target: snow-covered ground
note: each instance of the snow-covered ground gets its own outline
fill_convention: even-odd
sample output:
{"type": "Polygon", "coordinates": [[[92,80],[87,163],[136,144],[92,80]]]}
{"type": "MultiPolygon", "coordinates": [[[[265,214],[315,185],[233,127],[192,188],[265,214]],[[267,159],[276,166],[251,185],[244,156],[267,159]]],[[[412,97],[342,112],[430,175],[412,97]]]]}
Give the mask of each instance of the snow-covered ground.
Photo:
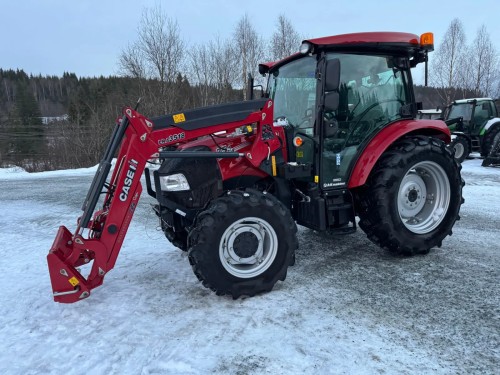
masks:
{"type": "Polygon", "coordinates": [[[95,169],[64,171],[29,174],[17,169],[0,169],[0,242],[2,259],[0,263],[0,374],[393,374],[498,374],[500,355],[500,168],[482,168],[478,159],[464,161],[465,202],[452,236],[426,256],[395,259],[368,241],[362,231],[348,236],[320,235],[301,227],[296,265],[289,270],[286,281],[278,283],[271,293],[240,300],[216,296],[199,283],[190,268],[186,254],[172,247],[157,228],[156,218],[150,209],[151,199],[144,193],[115,267],[106,277],[104,285],[94,290],[90,298],[71,305],[53,303],[45,257],[61,223],[72,230],[95,169]]]}

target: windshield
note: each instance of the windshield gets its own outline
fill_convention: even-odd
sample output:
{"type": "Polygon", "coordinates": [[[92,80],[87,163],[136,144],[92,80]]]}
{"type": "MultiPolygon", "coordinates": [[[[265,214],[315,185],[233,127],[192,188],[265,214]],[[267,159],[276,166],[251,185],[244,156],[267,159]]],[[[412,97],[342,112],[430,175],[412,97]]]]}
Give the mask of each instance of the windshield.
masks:
{"type": "Polygon", "coordinates": [[[472,113],[473,105],[472,103],[464,103],[460,104],[453,104],[450,109],[448,117],[448,119],[452,119],[460,117],[463,117],[464,122],[465,121],[469,121],[471,118],[472,113]]]}
{"type": "Polygon", "coordinates": [[[295,128],[308,129],[307,133],[312,133],[313,121],[315,117],[316,85],[315,71],[316,69],[316,59],[313,57],[305,57],[290,63],[276,70],[271,73],[268,86],[270,98],[274,100],[274,114],[275,120],[280,119],[295,128]]]}

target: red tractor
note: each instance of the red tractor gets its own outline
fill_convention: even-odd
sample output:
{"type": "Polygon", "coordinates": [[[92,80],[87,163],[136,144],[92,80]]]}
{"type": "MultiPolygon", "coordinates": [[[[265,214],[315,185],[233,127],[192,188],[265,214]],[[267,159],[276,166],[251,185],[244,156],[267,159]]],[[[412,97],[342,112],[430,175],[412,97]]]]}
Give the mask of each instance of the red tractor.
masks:
{"type": "Polygon", "coordinates": [[[187,251],[191,266],[200,281],[219,295],[250,296],[271,290],[277,281],[285,279],[288,267],[294,263],[298,244],[296,223],[315,230],[351,232],[359,225],[371,241],[397,255],[426,254],[451,233],[463,201],[460,168],[446,144],[450,142],[450,133],[445,123],[438,120],[416,120],[417,111],[410,69],[427,59],[427,53],[433,50],[432,34],[417,35],[391,32],[377,32],[340,35],[303,41],[298,53],[279,61],[260,65],[259,71],[269,79],[261,98],[240,102],[195,109],[149,119],[129,107],[117,125],[87,195],[74,233],[61,226],[47,258],[55,301],[69,303],[88,297],[92,289],[102,284],[104,276],[113,268],[142,191],[140,175],[145,172],[147,192],[157,200],[155,211],[167,239],[180,249],[187,251]],[[152,173],[145,166],[149,159],[159,159],[162,165],[152,173]],[[78,267],[90,263],[88,276],[84,277],[78,267]],[[109,179],[113,157],[118,160],[109,179]]]}

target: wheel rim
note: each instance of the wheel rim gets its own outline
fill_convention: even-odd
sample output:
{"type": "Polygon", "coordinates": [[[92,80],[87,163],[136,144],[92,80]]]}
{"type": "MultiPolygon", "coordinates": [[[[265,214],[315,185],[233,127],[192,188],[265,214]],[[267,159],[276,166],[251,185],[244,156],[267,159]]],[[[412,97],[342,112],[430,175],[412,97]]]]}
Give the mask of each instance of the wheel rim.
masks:
{"type": "Polygon", "coordinates": [[[270,267],[276,257],[278,249],[278,239],[275,231],[271,225],[266,221],[262,219],[254,217],[247,217],[239,220],[230,225],[222,235],[219,248],[219,254],[220,260],[224,268],[232,275],[241,278],[251,278],[260,275],[270,267]]]}
{"type": "Polygon", "coordinates": [[[460,159],[463,155],[465,151],[465,148],[463,144],[461,143],[456,143],[454,146],[455,153],[454,154],[454,155],[456,159],[460,159]]]}
{"type": "Polygon", "coordinates": [[[417,164],[410,169],[403,178],[399,189],[397,202],[400,219],[407,229],[416,234],[423,234],[428,233],[435,229],[443,220],[448,209],[451,195],[451,190],[448,177],[444,169],[435,162],[425,161],[417,164]]]}

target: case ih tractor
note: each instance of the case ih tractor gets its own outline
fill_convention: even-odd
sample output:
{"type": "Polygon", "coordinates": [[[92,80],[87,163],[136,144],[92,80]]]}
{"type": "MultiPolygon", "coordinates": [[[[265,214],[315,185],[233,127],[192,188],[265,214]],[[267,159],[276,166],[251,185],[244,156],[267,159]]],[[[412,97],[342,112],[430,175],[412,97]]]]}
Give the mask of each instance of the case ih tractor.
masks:
{"type": "Polygon", "coordinates": [[[483,158],[489,155],[495,142],[495,138],[500,138],[500,120],[494,100],[490,98],[475,98],[471,99],[466,99],[456,100],[446,108],[444,118],[452,133],[452,141],[450,146],[454,149],[456,159],[461,162],[467,158],[471,152],[479,152],[483,158]]]}
{"type": "Polygon", "coordinates": [[[260,72],[269,78],[262,98],[184,111],[149,119],[128,107],[117,124],[82,207],[83,213],[73,234],[61,225],[47,258],[55,301],[69,303],[88,297],[92,289],[102,284],[104,276],[113,268],[142,191],[141,174],[145,172],[147,192],[158,200],[154,209],[167,239],[177,247],[188,252],[189,261],[198,279],[218,295],[250,296],[271,290],[277,281],[285,279],[288,267],[294,263],[298,244],[296,223],[318,231],[334,230],[349,232],[360,226],[374,243],[397,255],[426,254],[451,234],[462,202],[462,182],[459,165],[446,145],[450,140],[450,133],[445,123],[438,120],[418,120],[410,68],[427,60],[427,53],[433,49],[432,34],[415,35],[406,33],[378,32],[349,34],[307,40],[300,46],[300,52],[280,61],[260,65],[260,72]],[[145,165],[149,159],[159,159],[161,166],[152,173],[145,165]],[[87,264],[88,276],[81,275],[79,267],[87,264]],[[113,157],[117,160],[109,179],[113,157]]]}

